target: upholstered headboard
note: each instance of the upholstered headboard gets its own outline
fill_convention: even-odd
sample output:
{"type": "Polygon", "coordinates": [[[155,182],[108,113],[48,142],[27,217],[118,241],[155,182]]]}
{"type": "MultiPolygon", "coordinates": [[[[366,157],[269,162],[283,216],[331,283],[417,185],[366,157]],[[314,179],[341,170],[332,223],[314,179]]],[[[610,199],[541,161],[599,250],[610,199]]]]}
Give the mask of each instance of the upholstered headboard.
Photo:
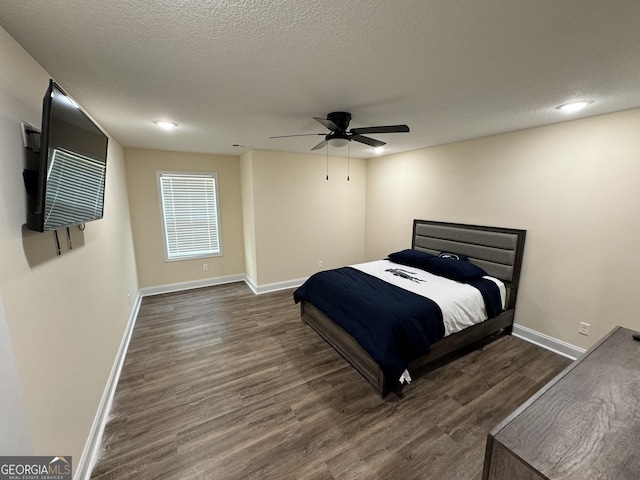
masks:
{"type": "Polygon", "coordinates": [[[442,252],[450,252],[468,256],[469,261],[481,267],[490,275],[500,279],[511,289],[517,289],[519,281],[525,242],[526,230],[485,226],[471,225],[423,220],[414,220],[413,231],[412,248],[434,254],[442,252]]]}

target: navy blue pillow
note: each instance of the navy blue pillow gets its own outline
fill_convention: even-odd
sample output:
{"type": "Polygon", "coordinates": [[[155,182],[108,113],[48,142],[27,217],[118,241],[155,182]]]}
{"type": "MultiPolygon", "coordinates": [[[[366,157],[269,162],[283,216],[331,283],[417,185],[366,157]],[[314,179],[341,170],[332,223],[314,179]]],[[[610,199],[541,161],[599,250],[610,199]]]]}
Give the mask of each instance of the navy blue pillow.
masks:
{"type": "Polygon", "coordinates": [[[440,258],[444,258],[452,260],[468,261],[468,257],[464,255],[454,253],[450,252],[442,252],[438,255],[440,258]]]}
{"type": "Polygon", "coordinates": [[[483,269],[472,263],[465,261],[453,261],[447,258],[439,257],[434,257],[426,260],[424,269],[429,272],[438,275],[451,279],[464,282],[477,279],[487,275],[483,269]]]}
{"type": "Polygon", "coordinates": [[[426,261],[431,258],[435,258],[433,254],[412,249],[407,249],[401,251],[389,254],[388,259],[396,263],[417,268],[424,269],[426,261]]]}

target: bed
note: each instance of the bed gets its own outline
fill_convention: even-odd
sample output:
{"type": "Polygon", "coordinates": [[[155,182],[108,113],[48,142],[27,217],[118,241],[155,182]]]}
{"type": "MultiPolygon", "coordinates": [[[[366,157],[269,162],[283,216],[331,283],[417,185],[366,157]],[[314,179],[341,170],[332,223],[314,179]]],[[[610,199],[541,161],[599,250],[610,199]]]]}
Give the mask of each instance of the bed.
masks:
{"type": "MultiPolygon", "coordinates": [[[[501,295],[504,306],[488,319],[433,341],[426,348],[427,354],[413,355],[407,365],[408,372],[414,371],[481,341],[498,335],[511,333],[513,323],[526,234],[525,230],[424,220],[414,220],[411,247],[407,252],[424,252],[425,256],[438,256],[443,252],[454,252],[473,266],[480,267],[487,275],[499,280],[503,285],[501,295]]],[[[339,325],[344,320],[337,317],[336,310],[307,295],[302,295],[304,288],[314,277],[341,274],[354,275],[352,267],[317,273],[294,293],[294,299],[300,303],[302,321],[309,325],[351,364],[371,385],[376,392],[383,398],[400,384],[400,377],[389,374],[388,364],[374,360],[378,352],[370,354],[356,338],[339,325]],[[325,312],[333,312],[328,316],[325,312]]],[[[335,287],[336,302],[357,304],[359,297],[350,297],[352,288],[335,287]]],[[[356,311],[350,311],[348,315],[361,321],[368,320],[372,310],[363,309],[356,311]]],[[[400,266],[398,275],[412,274],[417,271],[400,266]]],[[[355,291],[355,295],[376,296],[376,292],[355,291]]],[[[410,297],[400,296],[396,303],[403,306],[410,297]]],[[[335,277],[326,277],[325,283],[332,284],[335,277]]],[[[414,283],[424,282],[417,278],[413,278],[414,283]]],[[[429,304],[421,305],[429,309],[429,304]]]]}

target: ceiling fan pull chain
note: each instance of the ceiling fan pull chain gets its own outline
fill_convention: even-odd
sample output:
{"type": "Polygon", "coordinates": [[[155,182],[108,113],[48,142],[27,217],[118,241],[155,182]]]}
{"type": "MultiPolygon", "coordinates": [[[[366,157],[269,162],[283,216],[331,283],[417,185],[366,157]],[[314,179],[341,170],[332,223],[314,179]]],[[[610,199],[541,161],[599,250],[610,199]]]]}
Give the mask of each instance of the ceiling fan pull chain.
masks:
{"type": "Polygon", "coordinates": [[[329,153],[328,151],[329,145],[327,141],[327,148],[326,165],[326,179],[328,182],[329,178],[328,173],[329,157],[329,153]]]}
{"type": "Polygon", "coordinates": [[[350,144],[347,145],[348,151],[348,170],[347,181],[350,181],[350,144]]]}

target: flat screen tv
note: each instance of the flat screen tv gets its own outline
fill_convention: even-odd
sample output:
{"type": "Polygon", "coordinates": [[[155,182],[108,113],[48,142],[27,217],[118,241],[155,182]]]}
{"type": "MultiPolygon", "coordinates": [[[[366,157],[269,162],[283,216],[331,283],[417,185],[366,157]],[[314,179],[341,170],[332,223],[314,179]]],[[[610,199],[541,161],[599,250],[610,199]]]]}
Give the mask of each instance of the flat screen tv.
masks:
{"type": "Polygon", "coordinates": [[[65,92],[51,79],[49,87],[43,99],[42,127],[40,137],[40,150],[36,171],[25,171],[25,181],[29,198],[29,209],[27,217],[27,228],[41,232],[55,230],[100,219],[103,215],[108,138],[101,130],[65,92]]]}

